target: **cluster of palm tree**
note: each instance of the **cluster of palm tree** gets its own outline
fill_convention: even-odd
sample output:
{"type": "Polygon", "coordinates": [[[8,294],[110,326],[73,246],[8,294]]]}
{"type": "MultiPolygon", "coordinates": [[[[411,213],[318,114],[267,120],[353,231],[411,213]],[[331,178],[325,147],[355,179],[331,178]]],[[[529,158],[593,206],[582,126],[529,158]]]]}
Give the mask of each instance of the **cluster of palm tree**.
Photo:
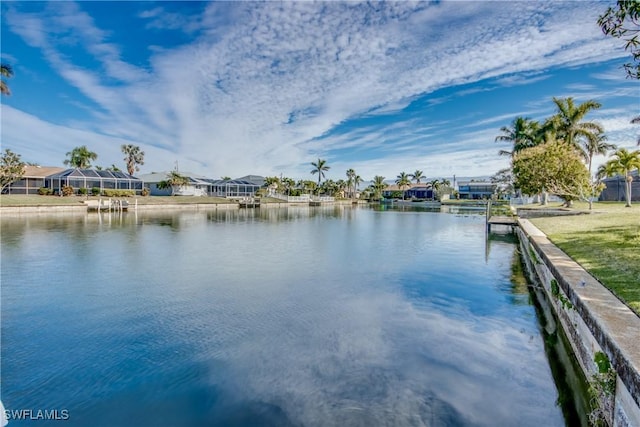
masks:
{"type": "MultiPolygon", "coordinates": [[[[500,129],[502,133],[495,138],[495,142],[508,142],[512,144],[512,150],[500,150],[498,154],[509,156],[513,159],[518,153],[529,148],[552,142],[566,143],[573,147],[583,158],[590,177],[592,177],[592,165],[594,157],[598,155],[606,155],[611,151],[617,149],[616,145],[608,143],[603,127],[599,123],[584,119],[588,113],[601,107],[600,103],[590,100],[577,105],[572,97],[564,98],[554,98],[553,101],[556,107],[556,111],[554,115],[541,122],[524,117],[516,117],[509,127],[505,126],[500,129]]],[[[599,170],[597,176],[601,178],[618,174],[624,174],[629,181],[630,172],[636,168],[635,161],[640,155],[637,150],[629,153],[626,149],[618,149],[611,160],[599,170]]],[[[640,117],[635,117],[631,123],[640,123],[640,117]]],[[[630,205],[630,194],[627,201],[630,205]]]]}
{"type": "MultiPolygon", "coordinates": [[[[76,168],[85,169],[92,167],[91,162],[97,160],[98,154],[88,149],[86,145],[83,145],[72,149],[71,151],[66,153],[67,159],[64,160],[63,164],[76,168]]],[[[125,155],[124,159],[128,174],[133,175],[136,171],[140,171],[138,165],[144,165],[144,151],[141,150],[139,146],[129,144],[121,145],[121,151],[125,155]]],[[[114,165],[105,169],[119,172],[121,170],[114,165]]],[[[103,168],[97,165],[95,169],[102,170],[103,168]]]]}
{"type": "Polygon", "coordinates": [[[634,178],[632,174],[633,170],[640,170],[640,150],[630,151],[624,148],[620,148],[614,152],[610,159],[604,164],[600,166],[597,172],[597,176],[601,179],[607,177],[622,175],[625,180],[625,206],[631,207],[632,185],[634,178]]]}
{"type": "MultiPolygon", "coordinates": [[[[411,186],[412,180],[417,184],[421,184],[422,180],[426,177],[421,170],[417,170],[411,174],[407,174],[406,172],[402,172],[396,177],[395,183],[402,192],[403,200],[405,199],[405,190],[411,186]]],[[[430,181],[425,183],[427,188],[431,188],[436,195],[441,188],[449,188],[451,184],[449,180],[445,179],[434,179],[430,181]]]]}

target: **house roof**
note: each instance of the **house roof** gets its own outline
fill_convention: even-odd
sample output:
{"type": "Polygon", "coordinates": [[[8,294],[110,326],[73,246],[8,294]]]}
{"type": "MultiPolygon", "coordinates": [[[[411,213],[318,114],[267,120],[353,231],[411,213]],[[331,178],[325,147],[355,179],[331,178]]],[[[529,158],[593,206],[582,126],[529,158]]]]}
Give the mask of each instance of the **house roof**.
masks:
{"type": "MultiPolygon", "coordinates": [[[[167,180],[169,177],[170,171],[164,171],[160,172],[152,172],[148,174],[140,175],[139,178],[146,183],[156,183],[167,180]]],[[[180,171],[179,173],[180,175],[188,178],[192,181],[204,180],[208,179],[207,177],[189,172],[180,171]]]]}
{"type": "Polygon", "coordinates": [[[48,177],[53,178],[80,177],[78,178],[108,179],[122,179],[138,181],[140,179],[119,171],[105,170],[85,169],[73,168],[71,169],[63,169],[57,172],[48,175],[48,177]]]}
{"type": "Polygon", "coordinates": [[[46,166],[34,166],[26,165],[24,168],[24,177],[33,178],[43,178],[63,171],[67,168],[58,167],[46,166]]]}
{"type": "Polygon", "coordinates": [[[407,186],[403,186],[401,189],[397,184],[388,185],[382,190],[384,191],[407,191],[413,189],[427,189],[431,188],[431,184],[425,183],[415,184],[417,183],[413,183],[407,186]]]}

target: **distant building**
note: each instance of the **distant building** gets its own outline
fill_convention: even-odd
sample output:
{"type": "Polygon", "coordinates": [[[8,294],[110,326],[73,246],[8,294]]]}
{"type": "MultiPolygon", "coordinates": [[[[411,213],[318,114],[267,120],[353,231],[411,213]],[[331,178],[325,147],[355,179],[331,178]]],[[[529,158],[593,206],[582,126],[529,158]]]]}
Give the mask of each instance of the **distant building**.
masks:
{"type": "Polygon", "coordinates": [[[101,170],[72,168],[68,169],[57,167],[31,166],[25,166],[25,171],[23,177],[6,188],[4,193],[15,194],[37,194],[41,187],[49,189],[55,194],[59,194],[63,186],[71,186],[76,192],[81,188],[89,190],[93,188],[99,188],[101,192],[106,189],[121,189],[132,190],[138,193],[142,190],[142,180],[122,172],[101,170]]]}
{"type": "Polygon", "coordinates": [[[54,173],[46,177],[44,186],[54,191],[54,193],[59,193],[64,186],[69,186],[76,190],[83,188],[90,190],[97,187],[101,192],[107,189],[132,190],[138,195],[143,187],[143,183],[140,179],[120,171],[85,169],[73,168],[54,173]]]}
{"type": "MultiPolygon", "coordinates": [[[[626,181],[624,176],[620,175],[613,177],[607,178],[602,181],[606,187],[599,196],[599,201],[626,201],[625,190],[626,181]]],[[[633,177],[631,197],[631,201],[640,201],[640,177],[637,170],[636,170],[631,173],[633,177]]]]}
{"type": "Polygon", "coordinates": [[[434,199],[434,192],[429,184],[411,184],[408,186],[404,186],[401,188],[397,185],[393,185],[388,185],[382,192],[382,196],[385,198],[392,198],[395,193],[399,192],[404,194],[404,199],[434,199]]]}
{"type": "Polygon", "coordinates": [[[248,175],[235,179],[238,181],[247,181],[260,187],[264,187],[266,182],[265,177],[261,176],[253,175],[248,175]]]}
{"type": "Polygon", "coordinates": [[[489,199],[496,193],[497,185],[498,184],[487,181],[462,181],[458,183],[458,191],[460,199],[489,199]]]}
{"type": "Polygon", "coordinates": [[[234,198],[253,197],[262,185],[259,185],[251,181],[243,179],[236,179],[234,180],[211,180],[210,183],[209,195],[219,197],[234,198]]]}
{"type": "Polygon", "coordinates": [[[65,170],[65,168],[58,167],[36,166],[25,166],[23,177],[19,180],[12,183],[4,189],[4,193],[11,194],[38,194],[38,190],[42,187],[45,187],[45,181],[46,177],[65,170]]]}
{"type": "Polygon", "coordinates": [[[193,196],[207,196],[209,192],[210,182],[211,180],[201,175],[195,174],[188,172],[179,172],[181,176],[186,177],[189,183],[173,188],[162,188],[161,182],[166,182],[170,177],[170,172],[165,171],[161,172],[153,172],[149,174],[139,175],[140,179],[144,182],[144,186],[149,189],[150,195],[157,196],[168,196],[172,195],[193,196]]]}

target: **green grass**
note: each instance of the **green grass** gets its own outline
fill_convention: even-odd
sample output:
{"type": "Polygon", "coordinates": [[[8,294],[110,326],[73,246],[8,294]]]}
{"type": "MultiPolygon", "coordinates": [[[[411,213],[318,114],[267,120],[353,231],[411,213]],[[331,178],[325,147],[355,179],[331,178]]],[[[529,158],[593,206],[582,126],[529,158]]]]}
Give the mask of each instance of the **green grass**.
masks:
{"type": "MultiPolygon", "coordinates": [[[[529,220],[544,232],[551,241],[580,264],[629,306],[633,310],[640,315],[640,203],[626,209],[622,202],[614,203],[594,203],[594,208],[591,215],[564,216],[537,218],[529,220]]],[[[582,211],[588,210],[588,206],[585,202],[572,208],[582,211]]],[[[559,207],[559,205],[550,205],[550,207],[559,207]]]]}

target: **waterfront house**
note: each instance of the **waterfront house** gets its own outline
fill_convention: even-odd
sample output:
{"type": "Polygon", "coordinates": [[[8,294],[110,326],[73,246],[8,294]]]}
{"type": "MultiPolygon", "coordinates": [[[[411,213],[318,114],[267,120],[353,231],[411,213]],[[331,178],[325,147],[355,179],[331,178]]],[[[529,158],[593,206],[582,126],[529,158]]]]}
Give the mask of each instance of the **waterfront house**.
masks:
{"type": "Polygon", "coordinates": [[[490,199],[496,192],[497,188],[497,184],[487,181],[462,181],[458,183],[458,191],[460,199],[490,199]]]}
{"type": "Polygon", "coordinates": [[[28,165],[24,167],[24,173],[21,179],[14,182],[9,185],[4,189],[4,193],[11,194],[38,194],[38,190],[42,187],[45,187],[45,179],[49,176],[64,171],[66,168],[43,166],[32,166],[28,165]]]}
{"type": "Polygon", "coordinates": [[[256,193],[261,187],[259,184],[245,179],[234,179],[232,180],[208,180],[210,184],[209,191],[209,195],[212,196],[230,198],[237,198],[254,197],[256,193]]]}
{"type": "MultiPolygon", "coordinates": [[[[626,181],[624,175],[618,175],[616,176],[607,178],[602,181],[606,186],[600,195],[598,201],[626,201],[625,191],[626,181]]],[[[632,201],[640,201],[640,178],[637,169],[630,174],[633,176],[631,198],[632,201]]]]}
{"type": "Polygon", "coordinates": [[[201,175],[188,172],[179,172],[181,176],[187,178],[188,183],[172,188],[171,186],[165,187],[160,183],[165,182],[170,179],[170,172],[164,171],[162,172],[153,172],[149,174],[140,175],[140,179],[144,182],[144,186],[149,189],[150,195],[155,196],[168,196],[172,195],[191,196],[204,196],[208,195],[211,180],[201,175]]]}
{"type": "Polygon", "coordinates": [[[76,192],[80,189],[86,189],[90,192],[92,188],[97,188],[102,192],[107,189],[126,190],[131,190],[138,194],[140,193],[143,187],[143,183],[140,179],[120,171],[86,169],[73,168],[60,171],[47,176],[44,181],[44,187],[53,190],[54,194],[59,194],[63,186],[71,186],[76,192]]]}
{"type": "Polygon", "coordinates": [[[433,190],[430,184],[414,184],[416,183],[405,186],[401,188],[397,185],[387,185],[382,192],[382,196],[385,198],[393,198],[394,194],[400,193],[401,194],[400,198],[409,199],[433,199],[435,195],[433,190]],[[402,195],[404,192],[404,198],[402,195]]]}

